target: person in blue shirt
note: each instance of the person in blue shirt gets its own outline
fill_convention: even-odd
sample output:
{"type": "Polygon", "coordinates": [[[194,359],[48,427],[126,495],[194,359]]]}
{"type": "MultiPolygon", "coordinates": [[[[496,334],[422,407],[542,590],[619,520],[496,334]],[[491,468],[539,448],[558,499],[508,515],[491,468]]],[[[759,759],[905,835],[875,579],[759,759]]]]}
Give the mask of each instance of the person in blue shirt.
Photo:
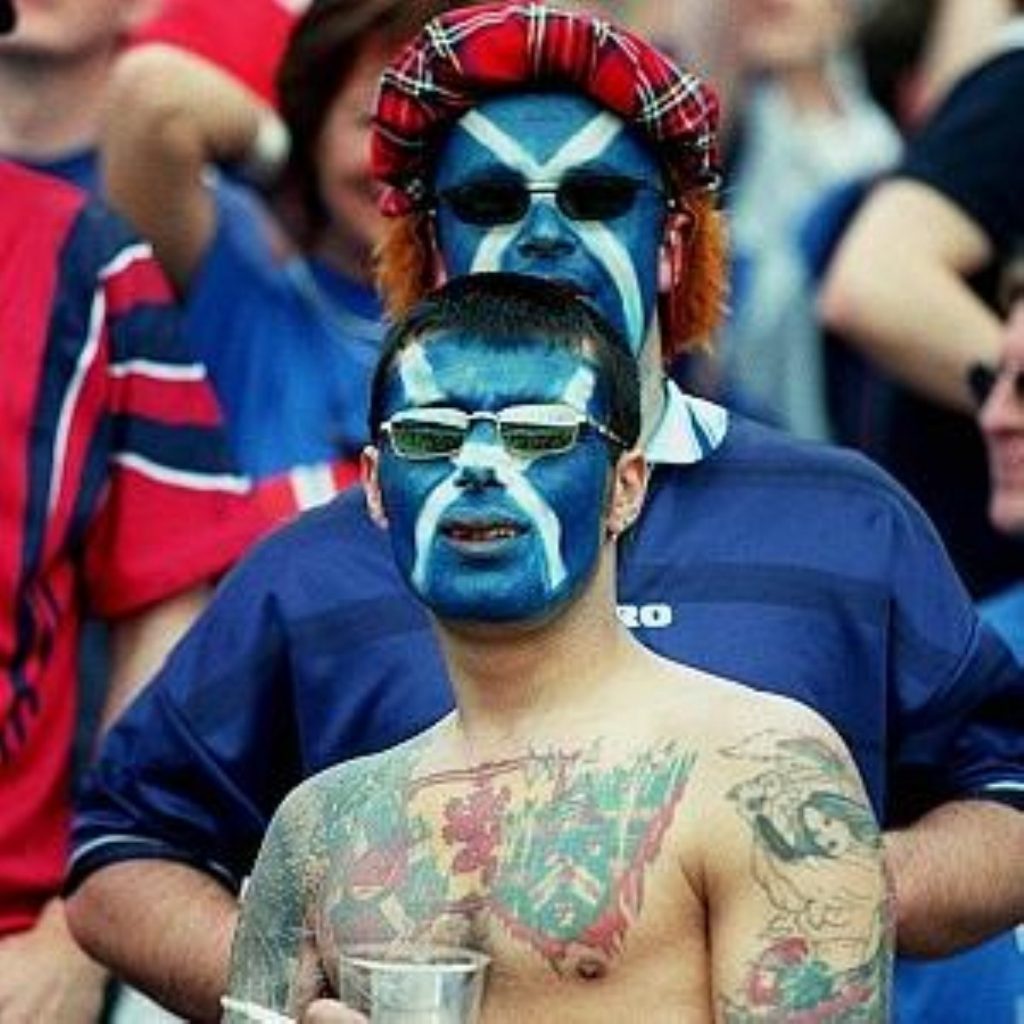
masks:
{"type": "MultiPolygon", "coordinates": [[[[858,455],[791,439],[683,394],[662,376],[661,361],[714,325],[723,275],[721,224],[712,197],[716,105],[708,88],[635,37],[584,15],[557,14],[537,4],[477,5],[438,20],[391,67],[377,107],[376,166],[390,187],[384,209],[398,214],[383,254],[382,276],[394,305],[413,302],[439,275],[499,269],[556,278],[589,298],[626,337],[642,371],[644,452],[653,469],[648,503],[621,551],[618,573],[619,615],[658,654],[806,702],[833,724],[854,755],[875,811],[884,822],[903,951],[938,956],[1008,927],[1021,907],[1018,851],[1024,830],[1024,689],[1020,670],[997,637],[981,624],[934,531],[916,504],[882,472],[858,455]]],[[[225,582],[211,608],[106,742],[76,821],[70,907],[75,932],[92,953],[192,1018],[215,1018],[225,985],[236,898],[275,807],[295,783],[324,767],[397,744],[440,718],[451,707],[451,691],[425,615],[409,596],[358,494],[347,493],[270,537],[225,582]]]]}
{"type": "Polygon", "coordinates": [[[229,73],[200,56],[166,45],[143,45],[123,54],[113,76],[109,105],[118,112],[106,122],[103,145],[106,181],[111,200],[149,239],[182,298],[187,333],[207,367],[224,410],[236,457],[244,470],[258,480],[292,474],[294,505],[301,508],[326,500],[355,476],[355,461],[365,439],[365,390],[383,332],[380,303],[373,286],[371,252],[381,229],[368,166],[369,116],[376,82],[386,61],[429,16],[449,6],[442,0],[315,0],[296,21],[276,74],[280,113],[229,73]],[[239,210],[239,198],[211,187],[211,168],[225,168],[265,188],[271,201],[259,218],[239,210]]]}
{"type": "MultiPolygon", "coordinates": [[[[1024,436],[1024,259],[1018,257],[1006,273],[1009,312],[1003,336],[1000,359],[997,369],[980,363],[972,371],[976,399],[980,402],[978,421],[985,441],[991,486],[989,514],[994,526],[1003,533],[1018,538],[1024,535],[1024,466],[1022,448],[1024,436]]],[[[982,614],[1004,638],[1020,661],[1024,662],[1024,582],[1019,582],[981,602],[982,614]]]]}
{"type": "MultiPolygon", "coordinates": [[[[989,513],[994,526],[1009,537],[1024,538],[1024,277],[1019,273],[1024,266],[1011,264],[1010,311],[1004,330],[998,367],[979,362],[971,370],[971,383],[979,405],[978,422],[986,447],[991,485],[989,513]]],[[[927,1021],[941,1016],[950,1020],[1016,1024],[1024,1007],[1024,924],[952,958],[942,973],[918,965],[904,968],[903,1019],[927,1021]]],[[[980,614],[1006,641],[1019,662],[1024,663],[1024,583],[1018,581],[979,603],[980,614]]]]}

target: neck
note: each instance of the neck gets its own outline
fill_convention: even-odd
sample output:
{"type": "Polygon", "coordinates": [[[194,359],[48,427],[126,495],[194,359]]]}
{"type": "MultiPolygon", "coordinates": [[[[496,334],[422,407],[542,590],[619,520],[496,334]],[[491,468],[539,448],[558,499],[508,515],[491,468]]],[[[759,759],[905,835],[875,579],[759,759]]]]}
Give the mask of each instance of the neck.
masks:
{"type": "Polygon", "coordinates": [[[0,152],[16,158],[37,161],[53,160],[97,146],[104,94],[114,53],[112,49],[77,60],[48,60],[37,55],[0,53],[0,152]]]}
{"type": "Polygon", "coordinates": [[[793,110],[803,115],[838,113],[840,108],[837,92],[830,75],[827,64],[818,62],[813,64],[795,65],[780,73],[777,78],[778,83],[793,110]]]}
{"type": "Polygon", "coordinates": [[[658,331],[654,327],[638,356],[641,388],[641,400],[642,420],[640,446],[645,448],[660,424],[665,408],[665,376],[661,356],[661,340],[658,331]]]}
{"type": "Polygon", "coordinates": [[[332,228],[326,228],[314,248],[315,255],[348,279],[365,283],[371,283],[373,279],[373,272],[371,254],[365,245],[358,243],[332,228]]]}
{"type": "Polygon", "coordinates": [[[557,739],[564,736],[566,722],[591,717],[615,689],[615,683],[640,648],[617,619],[614,602],[614,561],[608,546],[597,574],[579,597],[552,619],[536,627],[462,626],[438,622],[438,633],[456,695],[460,730],[477,760],[550,736],[557,739]]]}

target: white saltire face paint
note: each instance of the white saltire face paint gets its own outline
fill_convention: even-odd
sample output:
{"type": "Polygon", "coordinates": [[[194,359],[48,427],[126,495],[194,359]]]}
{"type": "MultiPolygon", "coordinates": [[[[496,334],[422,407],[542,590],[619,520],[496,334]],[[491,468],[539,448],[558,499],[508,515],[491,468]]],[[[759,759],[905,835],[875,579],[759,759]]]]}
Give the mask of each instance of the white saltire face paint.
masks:
{"type": "Polygon", "coordinates": [[[642,348],[653,313],[657,289],[658,252],[665,216],[661,173],[653,154],[643,142],[627,130],[622,120],[583,97],[557,92],[497,97],[468,112],[455,126],[438,156],[435,193],[482,180],[515,179],[530,184],[558,185],[569,173],[582,171],[620,175],[647,183],[653,188],[639,193],[630,211],[606,222],[575,220],[561,212],[552,193],[533,193],[529,209],[519,222],[488,227],[461,222],[443,200],[438,207],[438,236],[449,276],[501,269],[573,282],[626,337],[634,354],[642,348]]]}
{"type": "MultiPolygon", "coordinates": [[[[492,422],[474,422],[459,453],[454,457],[420,461],[402,460],[383,442],[379,478],[398,567],[417,594],[441,619],[500,622],[529,621],[544,617],[578,590],[594,571],[603,535],[604,500],[610,464],[606,440],[585,428],[575,448],[563,454],[529,459],[506,451],[492,422]]],[[[606,423],[608,403],[591,364],[578,355],[534,341],[497,343],[447,334],[409,347],[399,357],[385,385],[385,417],[401,409],[442,405],[468,411],[497,411],[516,404],[564,402],[606,423]]]]}

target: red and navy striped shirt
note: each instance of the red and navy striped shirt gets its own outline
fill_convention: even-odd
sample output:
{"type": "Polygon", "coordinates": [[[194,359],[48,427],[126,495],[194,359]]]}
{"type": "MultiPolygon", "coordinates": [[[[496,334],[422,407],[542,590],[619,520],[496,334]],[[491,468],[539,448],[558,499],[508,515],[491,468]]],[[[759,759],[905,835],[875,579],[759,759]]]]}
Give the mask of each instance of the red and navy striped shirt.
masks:
{"type": "Polygon", "coordinates": [[[248,496],[248,482],[234,473],[220,429],[220,414],[201,367],[182,344],[168,286],[150,252],[117,218],[72,187],[7,164],[0,164],[0,593],[0,934],[29,926],[43,903],[58,890],[65,862],[68,822],[68,762],[75,717],[79,623],[86,608],[105,617],[124,616],[216,576],[232,563],[265,523],[248,496]]]}

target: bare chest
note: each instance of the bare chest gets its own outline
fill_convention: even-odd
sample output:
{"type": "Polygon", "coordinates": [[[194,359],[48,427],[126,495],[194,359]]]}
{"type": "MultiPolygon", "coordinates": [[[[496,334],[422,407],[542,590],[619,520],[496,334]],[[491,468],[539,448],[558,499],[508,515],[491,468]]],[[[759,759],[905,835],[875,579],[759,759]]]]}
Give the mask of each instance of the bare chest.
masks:
{"type": "Polygon", "coordinates": [[[702,931],[701,910],[686,882],[676,847],[678,821],[694,759],[670,743],[609,765],[592,762],[584,755],[535,756],[452,771],[410,776],[403,785],[383,787],[364,802],[332,858],[318,913],[318,946],[337,953],[345,945],[369,943],[438,943],[467,946],[488,953],[495,963],[491,974],[509,981],[521,995],[556,978],[586,985],[626,973],[643,976],[670,955],[678,972],[678,947],[702,931]]]}

